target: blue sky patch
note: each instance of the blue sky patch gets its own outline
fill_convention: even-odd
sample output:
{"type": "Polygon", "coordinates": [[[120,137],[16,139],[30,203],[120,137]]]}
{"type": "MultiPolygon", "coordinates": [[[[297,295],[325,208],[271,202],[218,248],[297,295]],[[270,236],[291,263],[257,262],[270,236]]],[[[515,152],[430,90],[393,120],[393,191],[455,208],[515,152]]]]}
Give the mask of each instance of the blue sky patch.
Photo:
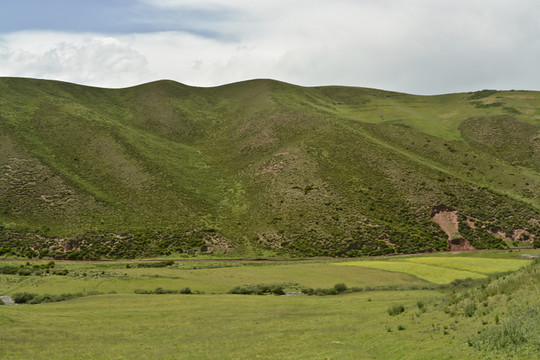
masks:
{"type": "Polygon", "coordinates": [[[209,9],[200,9],[193,7],[178,7],[173,10],[156,8],[136,1],[124,0],[96,0],[88,1],[66,0],[18,0],[5,3],[0,11],[0,33],[8,33],[22,31],[58,31],[75,33],[88,32],[112,34],[144,33],[170,31],[178,31],[191,33],[200,36],[225,40],[227,35],[219,32],[219,23],[234,17],[234,12],[227,8],[209,9]]]}

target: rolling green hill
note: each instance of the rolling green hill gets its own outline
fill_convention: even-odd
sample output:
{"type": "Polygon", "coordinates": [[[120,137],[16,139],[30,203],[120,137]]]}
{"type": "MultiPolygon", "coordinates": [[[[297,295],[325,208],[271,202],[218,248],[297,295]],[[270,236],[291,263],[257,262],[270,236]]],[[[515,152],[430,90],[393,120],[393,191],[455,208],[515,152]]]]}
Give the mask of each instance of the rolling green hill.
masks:
{"type": "Polygon", "coordinates": [[[212,88],[196,88],[169,81],[160,81],[124,89],[101,89],[53,81],[0,77],[0,255],[85,258],[153,256],[174,253],[237,253],[247,255],[355,256],[453,249],[529,246],[540,237],[540,92],[493,90],[437,96],[417,96],[364,88],[334,87],[301,87],[270,80],[254,80],[212,88]]]}

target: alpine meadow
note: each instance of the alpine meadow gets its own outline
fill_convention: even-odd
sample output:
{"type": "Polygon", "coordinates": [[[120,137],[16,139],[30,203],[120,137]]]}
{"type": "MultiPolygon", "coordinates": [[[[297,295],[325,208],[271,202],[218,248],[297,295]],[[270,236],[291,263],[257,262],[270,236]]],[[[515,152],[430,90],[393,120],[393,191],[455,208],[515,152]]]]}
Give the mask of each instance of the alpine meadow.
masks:
{"type": "Polygon", "coordinates": [[[540,350],[540,92],[487,90],[432,96],[422,96],[365,88],[335,86],[303,87],[272,80],[254,80],[207,88],[192,87],[172,81],[159,81],[122,89],[96,88],[58,81],[0,77],[0,358],[11,359],[534,359],[540,350]]]}

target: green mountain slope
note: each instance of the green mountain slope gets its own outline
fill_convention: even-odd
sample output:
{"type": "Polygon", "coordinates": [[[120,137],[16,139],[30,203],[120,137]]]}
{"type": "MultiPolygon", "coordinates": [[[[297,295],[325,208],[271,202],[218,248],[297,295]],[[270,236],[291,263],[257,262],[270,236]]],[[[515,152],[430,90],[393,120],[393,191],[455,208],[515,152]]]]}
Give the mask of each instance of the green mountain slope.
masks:
{"type": "Polygon", "coordinates": [[[255,80],[212,88],[194,88],[170,81],[160,81],[126,89],[100,89],[60,82],[0,77],[0,253],[78,258],[147,256],[177,252],[222,252],[349,256],[467,248],[506,247],[512,242],[533,241],[539,236],[540,201],[540,93],[487,91],[427,97],[360,88],[334,87],[305,88],[269,80],[255,80]],[[441,226],[431,220],[439,213],[446,220],[441,226]]]}

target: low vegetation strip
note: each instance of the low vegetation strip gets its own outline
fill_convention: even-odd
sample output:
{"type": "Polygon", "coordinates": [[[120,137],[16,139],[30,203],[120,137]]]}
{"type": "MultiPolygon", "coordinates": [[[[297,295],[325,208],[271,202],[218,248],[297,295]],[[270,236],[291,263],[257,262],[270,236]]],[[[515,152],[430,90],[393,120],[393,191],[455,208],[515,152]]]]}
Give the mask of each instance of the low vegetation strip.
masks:
{"type": "MultiPolygon", "coordinates": [[[[136,294],[156,294],[160,295],[165,294],[193,294],[192,290],[188,287],[185,287],[179,290],[175,290],[165,289],[159,287],[153,290],[148,290],[138,289],[133,292],[136,294]]],[[[198,291],[194,293],[200,293],[198,291]]]]}
{"type": "Polygon", "coordinates": [[[283,284],[251,284],[247,285],[237,286],[228,292],[231,294],[252,295],[271,295],[269,294],[278,295],[285,295],[284,286],[283,284]]]}
{"type": "Polygon", "coordinates": [[[90,292],[69,293],[65,293],[58,295],[49,295],[51,294],[39,295],[34,293],[24,292],[17,293],[13,294],[12,298],[15,304],[39,304],[44,303],[57,302],[69,300],[76,298],[95,295],[103,294],[97,291],[92,291],[90,292]]]}
{"type": "Polygon", "coordinates": [[[347,266],[355,266],[389,271],[406,273],[428,281],[437,284],[447,284],[457,279],[473,278],[472,279],[486,278],[486,275],[475,272],[452,269],[430,265],[405,261],[353,261],[349,262],[336,263],[336,265],[347,266]]]}
{"type": "Polygon", "coordinates": [[[499,273],[514,271],[529,264],[531,260],[505,259],[475,258],[473,257],[458,257],[454,258],[448,257],[416,257],[412,258],[405,258],[406,261],[418,264],[435,265],[435,266],[461,270],[486,274],[499,273]]]}

